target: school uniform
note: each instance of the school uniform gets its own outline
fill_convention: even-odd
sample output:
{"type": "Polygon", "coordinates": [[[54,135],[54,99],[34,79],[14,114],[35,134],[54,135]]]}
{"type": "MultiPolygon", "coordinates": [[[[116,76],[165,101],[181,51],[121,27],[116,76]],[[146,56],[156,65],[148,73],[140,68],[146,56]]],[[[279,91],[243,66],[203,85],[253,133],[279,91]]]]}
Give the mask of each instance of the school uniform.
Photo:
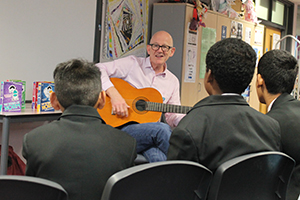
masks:
{"type": "Polygon", "coordinates": [[[69,200],[80,200],[84,199],[93,200],[100,200],[106,182],[110,176],[119,171],[127,168],[133,166],[136,155],[136,140],[124,132],[105,124],[98,113],[96,109],[88,106],[72,105],[66,109],[58,120],[37,128],[25,135],[23,143],[23,155],[27,162],[26,175],[44,178],[59,183],[69,193],[69,200]]]}
{"type": "Polygon", "coordinates": [[[287,190],[287,194],[286,199],[289,200],[297,200],[300,193],[300,153],[299,155],[300,149],[300,102],[294,98],[289,94],[283,93],[275,100],[270,110],[267,115],[275,119],[279,122],[281,130],[282,151],[292,157],[296,162],[296,166],[292,174],[289,185],[287,190]]]}
{"type": "Polygon", "coordinates": [[[197,162],[209,168],[210,170],[215,171],[218,166],[228,160],[241,155],[257,152],[266,151],[280,151],[280,130],[278,122],[271,118],[251,108],[241,95],[211,95],[197,103],[181,121],[173,131],[170,140],[170,145],[167,158],[170,160],[188,160],[197,162]]]}

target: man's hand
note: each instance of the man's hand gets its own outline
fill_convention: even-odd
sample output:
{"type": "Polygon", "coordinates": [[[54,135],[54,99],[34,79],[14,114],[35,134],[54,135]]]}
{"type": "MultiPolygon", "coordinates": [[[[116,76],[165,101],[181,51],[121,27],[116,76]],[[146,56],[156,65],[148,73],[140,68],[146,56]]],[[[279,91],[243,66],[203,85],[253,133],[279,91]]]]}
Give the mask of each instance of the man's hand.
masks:
{"type": "Polygon", "coordinates": [[[131,106],[128,106],[125,100],[120,94],[115,87],[111,87],[106,90],[106,94],[110,97],[112,106],[112,110],[113,114],[116,114],[121,117],[128,117],[128,108],[131,106]]]}

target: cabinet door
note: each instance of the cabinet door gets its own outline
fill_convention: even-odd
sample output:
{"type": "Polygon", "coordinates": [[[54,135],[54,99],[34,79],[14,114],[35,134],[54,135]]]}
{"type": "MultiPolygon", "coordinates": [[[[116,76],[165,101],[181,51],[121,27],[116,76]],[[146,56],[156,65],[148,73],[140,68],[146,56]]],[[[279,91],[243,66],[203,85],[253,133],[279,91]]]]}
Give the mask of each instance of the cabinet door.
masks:
{"type": "Polygon", "coordinates": [[[194,7],[190,6],[186,6],[186,12],[184,30],[184,37],[182,53],[182,67],[181,88],[181,104],[187,106],[193,106],[197,101],[197,89],[198,73],[196,69],[199,61],[198,56],[199,58],[198,51],[199,50],[194,51],[195,54],[193,59],[196,60],[196,66],[193,66],[192,76],[194,76],[194,80],[192,81],[187,81],[186,79],[189,75],[189,49],[188,44],[190,43],[199,45],[197,43],[199,34],[199,30],[195,31],[190,31],[189,28],[190,22],[192,21],[193,15],[193,11],[194,7]]]}

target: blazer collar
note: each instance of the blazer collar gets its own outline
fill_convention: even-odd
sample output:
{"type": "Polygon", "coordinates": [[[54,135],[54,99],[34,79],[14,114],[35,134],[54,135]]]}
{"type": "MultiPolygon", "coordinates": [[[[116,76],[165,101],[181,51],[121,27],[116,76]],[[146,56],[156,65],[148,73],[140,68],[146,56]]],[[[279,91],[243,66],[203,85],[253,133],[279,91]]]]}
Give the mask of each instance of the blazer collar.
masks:
{"type": "Polygon", "coordinates": [[[295,101],[296,99],[291,95],[287,93],[284,93],[282,94],[276,99],[271,108],[271,110],[274,106],[275,107],[280,104],[288,101],[295,101]]]}
{"type": "Polygon", "coordinates": [[[193,109],[205,106],[223,105],[238,105],[249,106],[249,105],[244,99],[241,95],[212,95],[207,97],[195,104],[195,106],[191,109],[193,109]]]}
{"type": "Polygon", "coordinates": [[[96,109],[90,106],[78,105],[72,105],[65,109],[65,110],[59,118],[67,116],[83,116],[97,118],[99,119],[105,124],[104,120],[101,117],[96,109]]]}

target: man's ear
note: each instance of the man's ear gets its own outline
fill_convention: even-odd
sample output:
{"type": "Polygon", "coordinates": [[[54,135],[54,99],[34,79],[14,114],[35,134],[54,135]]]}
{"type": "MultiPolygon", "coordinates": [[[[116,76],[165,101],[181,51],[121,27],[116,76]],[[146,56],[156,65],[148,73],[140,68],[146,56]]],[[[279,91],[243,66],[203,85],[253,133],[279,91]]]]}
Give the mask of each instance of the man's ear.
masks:
{"type": "Polygon", "coordinates": [[[104,106],[106,102],[106,95],[105,91],[101,91],[99,94],[98,103],[97,101],[96,108],[98,109],[102,109],[104,106]]]}
{"type": "Polygon", "coordinates": [[[170,50],[171,52],[169,56],[170,57],[172,57],[174,55],[176,48],[174,47],[173,46],[170,50]]]}
{"type": "Polygon", "coordinates": [[[147,48],[147,52],[149,56],[150,54],[151,46],[148,44],[146,48],[147,48]]]}
{"type": "Polygon", "coordinates": [[[55,92],[52,92],[50,95],[50,100],[52,107],[56,110],[63,110],[63,109],[58,100],[55,92]]]}

